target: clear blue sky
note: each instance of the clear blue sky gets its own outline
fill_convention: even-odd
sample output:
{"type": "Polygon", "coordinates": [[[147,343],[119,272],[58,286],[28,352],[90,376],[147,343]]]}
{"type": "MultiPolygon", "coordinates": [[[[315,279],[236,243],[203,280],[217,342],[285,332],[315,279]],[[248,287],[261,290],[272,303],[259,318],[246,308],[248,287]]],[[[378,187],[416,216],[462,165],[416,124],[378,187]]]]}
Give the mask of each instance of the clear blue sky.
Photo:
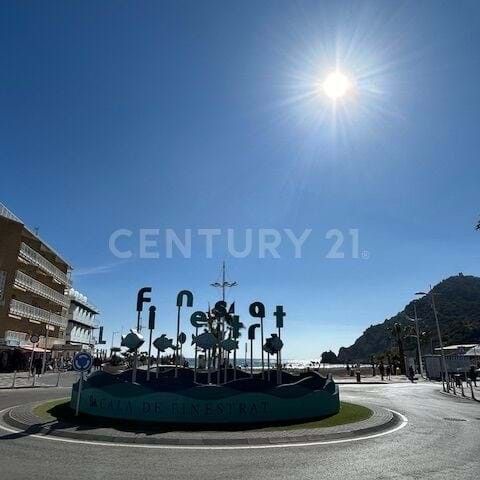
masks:
{"type": "MultiPolygon", "coordinates": [[[[270,312],[281,302],[287,311],[285,359],[318,357],[322,350],[348,345],[367,327],[401,310],[414,292],[455,273],[479,274],[479,234],[472,229],[480,211],[478,200],[480,125],[480,10],[478,2],[218,1],[145,2],[141,1],[5,2],[0,6],[0,196],[3,202],[67,257],[75,268],[74,284],[101,308],[106,334],[135,325],[135,289],[151,284],[158,309],[158,332],[174,334],[176,291],[185,288],[193,290],[198,308],[217,298],[209,283],[217,279],[221,260],[226,257],[231,278],[240,283],[232,293],[245,323],[250,323],[246,308],[252,300],[263,300],[270,312]],[[294,259],[290,242],[282,243],[281,258],[229,259],[225,234],[218,238],[212,259],[205,258],[204,242],[194,235],[192,259],[166,258],[160,245],[160,259],[139,259],[136,252],[139,228],[194,228],[235,228],[241,236],[245,228],[290,228],[299,235],[306,227],[313,230],[303,249],[303,259],[294,259]],[[334,116],[331,103],[315,86],[336,63],[355,83],[355,95],[344,99],[334,116]],[[333,240],[324,239],[330,228],[359,230],[360,251],[369,251],[369,259],[351,259],[346,245],[346,259],[325,259],[333,240]],[[121,244],[134,250],[135,256],[122,262],[109,252],[108,237],[119,227],[136,232],[121,244]]],[[[274,330],[270,316],[266,330],[274,330]]]]}

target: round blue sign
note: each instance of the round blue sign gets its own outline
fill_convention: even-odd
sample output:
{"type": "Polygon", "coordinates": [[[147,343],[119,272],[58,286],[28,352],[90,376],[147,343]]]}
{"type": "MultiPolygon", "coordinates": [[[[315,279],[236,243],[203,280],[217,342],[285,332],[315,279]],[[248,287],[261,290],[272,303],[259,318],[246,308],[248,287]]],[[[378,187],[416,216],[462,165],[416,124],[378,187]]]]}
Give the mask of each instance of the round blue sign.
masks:
{"type": "Polygon", "coordinates": [[[87,352],[79,352],[74,356],[73,361],[73,366],[74,370],[82,372],[89,371],[93,364],[93,359],[91,354],[87,352]]]}

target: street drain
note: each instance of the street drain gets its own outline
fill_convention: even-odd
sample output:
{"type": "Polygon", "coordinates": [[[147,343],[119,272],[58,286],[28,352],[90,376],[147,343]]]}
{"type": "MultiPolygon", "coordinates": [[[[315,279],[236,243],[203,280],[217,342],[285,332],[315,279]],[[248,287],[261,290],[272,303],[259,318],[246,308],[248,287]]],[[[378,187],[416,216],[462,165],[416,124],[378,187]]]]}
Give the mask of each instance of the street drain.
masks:
{"type": "Polygon", "coordinates": [[[466,420],[467,419],[455,418],[444,418],[444,420],[448,421],[461,422],[465,422],[466,420]]]}

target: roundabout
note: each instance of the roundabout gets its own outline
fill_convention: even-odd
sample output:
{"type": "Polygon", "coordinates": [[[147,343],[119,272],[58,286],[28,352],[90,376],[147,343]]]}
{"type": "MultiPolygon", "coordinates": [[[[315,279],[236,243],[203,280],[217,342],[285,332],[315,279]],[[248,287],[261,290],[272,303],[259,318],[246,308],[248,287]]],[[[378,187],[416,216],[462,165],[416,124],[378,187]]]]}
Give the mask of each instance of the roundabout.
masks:
{"type": "MultiPolygon", "coordinates": [[[[326,478],[340,480],[351,477],[350,473],[359,479],[384,478],[412,478],[416,475],[431,479],[445,479],[445,472],[455,472],[452,478],[475,479],[477,474],[478,430],[480,412],[477,404],[462,402],[439,394],[439,384],[339,385],[343,402],[398,412],[408,419],[408,423],[380,432],[372,432],[327,439],[289,440],[236,444],[226,441],[221,445],[205,444],[203,438],[219,432],[183,432],[195,438],[195,444],[144,444],[143,440],[150,437],[149,432],[137,433],[140,443],[125,443],[99,438],[105,432],[99,425],[95,430],[98,440],[83,440],[42,433],[38,426],[22,427],[6,423],[4,419],[7,413],[28,404],[30,412],[42,405],[45,412],[51,408],[47,405],[55,399],[68,398],[75,375],[70,373],[70,380],[65,379],[61,388],[24,389],[0,392],[0,463],[6,479],[22,479],[34,475],[42,478],[61,479],[73,474],[77,479],[135,477],[139,467],[145,476],[198,480],[206,478],[253,479],[269,479],[273,468],[280,479],[301,478],[326,478]],[[446,420],[451,418],[463,418],[463,422],[446,420]],[[385,476],[385,472],[392,472],[391,476],[385,476]]],[[[284,436],[308,435],[313,429],[284,430],[284,436]]],[[[257,430],[248,431],[251,436],[270,435],[274,433],[257,430]]],[[[240,431],[228,431],[229,436],[241,435],[240,431]]],[[[88,433],[83,427],[76,427],[77,433],[88,433]]],[[[39,422],[48,428],[48,421],[42,417],[39,422]]],[[[164,436],[175,436],[176,432],[165,432],[164,436]]],[[[19,419],[19,409],[14,414],[19,419]]],[[[361,426],[362,421],[352,425],[361,426]]]]}
{"type": "Polygon", "coordinates": [[[153,428],[151,424],[142,424],[101,419],[85,415],[76,418],[69,406],[68,397],[51,401],[21,405],[2,411],[0,427],[5,430],[37,436],[47,439],[114,446],[125,446],[159,448],[214,448],[218,449],[233,448],[272,448],[346,442],[371,438],[391,433],[404,427],[407,423],[406,418],[397,412],[373,406],[368,407],[356,404],[343,402],[339,413],[324,419],[310,422],[271,426],[241,427],[203,430],[193,425],[188,427],[174,426],[153,428]]]}

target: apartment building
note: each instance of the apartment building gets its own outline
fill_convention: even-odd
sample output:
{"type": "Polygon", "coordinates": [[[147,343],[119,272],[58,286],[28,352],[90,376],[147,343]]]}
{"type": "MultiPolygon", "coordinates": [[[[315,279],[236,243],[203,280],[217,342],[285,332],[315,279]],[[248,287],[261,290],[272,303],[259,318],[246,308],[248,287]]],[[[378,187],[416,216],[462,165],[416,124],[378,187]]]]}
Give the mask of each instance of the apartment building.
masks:
{"type": "Polygon", "coordinates": [[[68,293],[70,300],[70,306],[68,314],[68,324],[66,332],[66,344],[72,346],[71,350],[88,350],[93,349],[98,340],[94,337],[95,331],[98,327],[98,323],[95,316],[100,313],[97,307],[91,303],[85,295],[71,288],[68,293]]]}
{"type": "Polygon", "coordinates": [[[48,352],[65,343],[70,303],[69,289],[71,285],[70,276],[71,268],[68,261],[30,229],[15,215],[0,203],[0,370],[12,369],[12,362],[15,368],[23,368],[18,364],[26,361],[24,353],[32,350],[31,336],[36,334],[40,339],[36,352],[42,352],[45,348],[48,352]]]}

